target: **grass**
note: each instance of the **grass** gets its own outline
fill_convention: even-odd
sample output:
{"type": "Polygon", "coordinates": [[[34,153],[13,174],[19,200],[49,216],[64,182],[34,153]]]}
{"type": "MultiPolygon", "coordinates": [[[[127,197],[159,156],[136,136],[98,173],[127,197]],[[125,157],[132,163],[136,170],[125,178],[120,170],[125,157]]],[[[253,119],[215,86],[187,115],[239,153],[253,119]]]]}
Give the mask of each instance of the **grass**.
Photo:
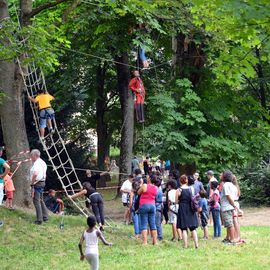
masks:
{"type": "MultiPolygon", "coordinates": [[[[117,229],[108,229],[106,233],[106,238],[114,243],[114,247],[103,246],[100,242],[100,269],[107,270],[133,270],[144,270],[197,269],[204,270],[213,269],[217,270],[221,269],[232,270],[249,270],[269,269],[270,261],[269,251],[270,249],[270,230],[268,226],[262,227],[248,226],[242,228],[242,237],[247,240],[247,244],[242,246],[225,246],[218,240],[200,241],[200,248],[196,251],[190,241],[190,248],[186,250],[182,249],[181,243],[172,242],[165,240],[156,247],[150,246],[143,247],[140,242],[130,239],[132,232],[132,226],[117,225],[117,229]]],[[[9,270],[64,269],[66,270],[89,269],[87,262],[80,262],[77,245],[81,234],[85,226],[85,219],[81,216],[69,216],[65,217],[65,228],[61,232],[59,225],[61,217],[50,217],[50,222],[39,227],[30,223],[35,219],[32,213],[19,210],[12,211],[0,208],[0,219],[6,223],[0,229],[0,270],[9,270]]],[[[164,226],[164,239],[171,239],[170,225],[164,226]]],[[[201,230],[199,229],[199,237],[203,236],[201,230]]],[[[210,232],[212,235],[212,230],[210,227],[210,232]]]]}

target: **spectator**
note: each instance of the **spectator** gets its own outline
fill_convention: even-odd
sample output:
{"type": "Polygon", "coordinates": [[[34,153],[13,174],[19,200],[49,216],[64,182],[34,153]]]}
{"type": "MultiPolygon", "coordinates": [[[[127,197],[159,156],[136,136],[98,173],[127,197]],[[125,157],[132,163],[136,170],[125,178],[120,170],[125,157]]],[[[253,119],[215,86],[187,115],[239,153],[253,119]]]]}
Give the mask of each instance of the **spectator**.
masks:
{"type": "Polygon", "coordinates": [[[176,201],[177,184],[175,180],[171,180],[167,182],[168,191],[168,195],[169,217],[169,224],[173,225],[172,226],[172,237],[171,241],[176,241],[178,235],[178,240],[179,242],[182,238],[181,232],[180,229],[177,229],[177,215],[179,207],[178,201],[176,201]]]}
{"type": "Polygon", "coordinates": [[[10,209],[13,209],[13,200],[15,188],[13,182],[12,178],[12,174],[10,173],[4,177],[4,181],[6,197],[6,207],[10,209]]]}
{"type": "Polygon", "coordinates": [[[210,170],[206,172],[208,181],[207,188],[207,197],[210,198],[212,194],[213,191],[212,191],[210,187],[211,183],[211,182],[216,181],[217,183],[217,180],[214,176],[214,172],[211,170],[210,170]]]}
{"type": "Polygon", "coordinates": [[[203,184],[202,183],[199,179],[199,173],[195,172],[193,176],[194,182],[193,186],[194,188],[195,195],[196,195],[202,190],[204,190],[203,184]]]}
{"type": "Polygon", "coordinates": [[[187,232],[188,228],[191,231],[193,240],[194,242],[195,248],[198,248],[198,238],[196,230],[198,226],[198,222],[197,213],[192,210],[191,206],[192,194],[192,190],[189,188],[188,183],[188,179],[186,175],[182,175],[180,178],[180,183],[182,184],[181,189],[178,189],[176,193],[176,201],[179,201],[179,208],[177,220],[177,228],[181,229],[182,233],[183,240],[183,244],[184,248],[188,248],[188,236],[187,232]]]}
{"type": "Polygon", "coordinates": [[[170,176],[169,175],[171,168],[171,164],[170,160],[166,160],[165,163],[165,168],[166,176],[170,176]]]}
{"type": "Polygon", "coordinates": [[[224,183],[223,185],[221,197],[221,209],[224,225],[224,226],[227,230],[227,235],[225,239],[224,238],[223,243],[228,244],[235,244],[234,240],[235,234],[234,226],[233,221],[233,215],[235,208],[237,211],[236,203],[235,205],[234,198],[234,191],[235,189],[233,183],[232,185],[233,175],[228,169],[228,171],[224,171],[223,174],[222,178],[224,183]]]}
{"type": "Polygon", "coordinates": [[[135,175],[134,180],[134,181],[139,182],[141,182],[142,178],[142,173],[140,169],[136,169],[134,172],[135,175]]]}
{"type": "Polygon", "coordinates": [[[30,156],[33,163],[33,165],[30,171],[31,186],[33,187],[33,202],[35,207],[36,213],[36,220],[34,223],[37,225],[41,225],[44,220],[44,222],[48,221],[48,214],[46,206],[43,200],[43,193],[45,185],[46,177],[47,166],[45,162],[40,158],[40,151],[36,149],[35,149],[31,151],[30,156]]]}
{"type": "Polygon", "coordinates": [[[243,242],[243,240],[241,240],[240,228],[239,217],[243,215],[243,211],[240,210],[239,198],[241,194],[239,185],[237,179],[235,175],[233,175],[232,183],[234,186],[234,190],[233,195],[234,203],[236,207],[235,211],[234,209],[233,219],[235,231],[235,241],[238,242],[243,242]]]}
{"type": "Polygon", "coordinates": [[[99,229],[102,231],[104,230],[105,221],[104,214],[104,203],[101,194],[97,192],[96,191],[91,185],[89,182],[84,182],[83,185],[83,187],[81,191],[69,197],[72,199],[76,199],[76,198],[84,196],[89,200],[92,207],[93,212],[97,221],[99,225],[99,229]]]}
{"type": "Polygon", "coordinates": [[[52,189],[50,189],[48,193],[48,196],[45,200],[45,204],[48,209],[55,214],[62,214],[64,210],[64,202],[60,199],[56,197],[56,191],[52,189]]]}
{"type": "Polygon", "coordinates": [[[140,166],[139,161],[135,155],[134,158],[132,160],[131,164],[132,168],[132,172],[135,172],[136,169],[140,169],[140,166]]]}
{"type": "Polygon", "coordinates": [[[112,246],[112,244],[106,241],[104,237],[100,231],[95,228],[96,226],[96,221],[95,217],[91,216],[90,215],[87,219],[87,223],[88,227],[83,233],[80,240],[79,244],[80,256],[81,262],[85,259],[87,260],[91,267],[90,269],[94,270],[98,270],[99,268],[99,256],[98,243],[98,239],[100,239],[105,245],[112,246]],[[85,251],[83,254],[82,247],[84,241],[85,241],[86,243],[85,251]]]}
{"type": "Polygon", "coordinates": [[[145,160],[143,162],[144,174],[147,175],[149,174],[149,166],[150,160],[148,156],[147,156],[145,160]]]}
{"type": "Polygon", "coordinates": [[[147,245],[147,233],[148,225],[150,228],[151,235],[152,237],[153,245],[157,244],[157,230],[155,220],[156,213],[155,200],[157,193],[157,187],[152,184],[149,177],[147,179],[147,183],[142,183],[140,188],[138,191],[139,196],[140,194],[139,212],[141,225],[141,229],[143,241],[143,244],[147,245]]]}
{"type": "Polygon", "coordinates": [[[5,160],[1,158],[1,157],[3,153],[4,148],[2,147],[0,147],[0,205],[2,205],[4,196],[4,177],[9,173],[10,169],[10,167],[5,160]]]}
{"type": "Polygon", "coordinates": [[[134,227],[135,237],[137,240],[139,238],[141,233],[140,224],[140,219],[138,209],[139,211],[139,197],[140,197],[137,192],[139,190],[141,183],[137,181],[132,183],[132,191],[130,199],[130,204],[132,216],[133,222],[134,227]]]}
{"type": "Polygon", "coordinates": [[[130,222],[131,217],[130,216],[130,205],[129,203],[130,199],[130,195],[132,191],[132,187],[133,175],[129,175],[127,180],[122,184],[120,191],[122,194],[122,202],[124,207],[126,208],[124,216],[124,221],[127,226],[130,222]]]}
{"type": "Polygon", "coordinates": [[[208,203],[206,197],[207,195],[205,190],[201,190],[199,193],[200,197],[199,204],[199,210],[201,222],[201,225],[203,229],[204,233],[203,239],[206,240],[207,240],[209,236],[208,233],[208,229],[207,225],[208,225],[209,214],[208,203]]]}
{"type": "Polygon", "coordinates": [[[158,178],[154,176],[152,176],[156,178],[152,180],[155,185],[158,189],[158,191],[156,197],[155,203],[156,207],[156,218],[157,236],[159,241],[163,240],[162,225],[162,212],[163,204],[162,199],[163,195],[161,187],[161,180],[158,178]]]}
{"type": "Polygon", "coordinates": [[[221,236],[221,224],[220,209],[220,205],[219,200],[220,202],[220,197],[218,187],[218,182],[214,181],[212,182],[211,183],[211,188],[213,191],[209,201],[210,206],[210,210],[212,214],[213,219],[214,231],[214,238],[222,237],[221,236]]]}

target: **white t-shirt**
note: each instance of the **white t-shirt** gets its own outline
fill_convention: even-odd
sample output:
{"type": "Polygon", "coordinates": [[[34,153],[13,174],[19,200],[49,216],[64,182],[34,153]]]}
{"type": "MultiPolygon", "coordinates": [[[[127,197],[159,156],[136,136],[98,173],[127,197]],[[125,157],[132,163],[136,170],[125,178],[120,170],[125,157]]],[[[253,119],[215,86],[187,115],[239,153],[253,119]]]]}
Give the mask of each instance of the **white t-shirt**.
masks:
{"type": "Polygon", "coordinates": [[[168,199],[171,203],[175,203],[175,199],[177,190],[173,189],[169,191],[168,194],[168,199]]]}
{"type": "Polygon", "coordinates": [[[231,210],[234,210],[234,208],[229,202],[226,196],[230,195],[233,200],[234,200],[235,192],[235,186],[230,182],[225,182],[223,186],[221,197],[221,211],[223,212],[231,210]]]}
{"type": "Polygon", "coordinates": [[[84,237],[86,244],[85,251],[85,255],[90,254],[97,254],[98,256],[99,252],[98,247],[98,243],[97,230],[94,230],[90,233],[86,231],[84,233],[84,237]]]}
{"type": "Polygon", "coordinates": [[[45,181],[46,177],[47,166],[45,162],[40,158],[38,158],[33,164],[32,168],[30,170],[30,177],[31,181],[34,174],[35,173],[37,173],[37,176],[36,181],[45,181]]]}
{"type": "Polygon", "coordinates": [[[237,186],[233,185],[233,193],[232,197],[234,201],[238,201],[239,197],[238,194],[238,190],[237,186]]]}
{"type": "MultiPolygon", "coordinates": [[[[131,192],[132,190],[132,182],[129,181],[131,180],[127,180],[122,184],[121,191],[125,190],[131,192]]],[[[123,203],[127,203],[128,201],[128,193],[124,192],[122,192],[122,201],[123,203]]]]}

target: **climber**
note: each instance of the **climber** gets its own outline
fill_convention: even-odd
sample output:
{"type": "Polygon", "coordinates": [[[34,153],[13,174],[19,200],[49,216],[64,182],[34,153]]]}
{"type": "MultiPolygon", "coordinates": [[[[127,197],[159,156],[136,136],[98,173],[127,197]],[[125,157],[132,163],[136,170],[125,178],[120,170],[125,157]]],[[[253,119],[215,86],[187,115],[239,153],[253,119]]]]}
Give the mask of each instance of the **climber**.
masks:
{"type": "Polygon", "coordinates": [[[145,90],[144,85],[142,79],[140,78],[140,74],[138,70],[134,70],[133,72],[134,78],[130,80],[129,87],[135,94],[135,106],[137,121],[141,123],[145,122],[144,121],[144,108],[145,90]]]}
{"type": "Polygon", "coordinates": [[[36,103],[37,103],[39,108],[40,123],[40,139],[43,140],[44,138],[45,133],[45,129],[48,123],[49,132],[52,134],[54,133],[54,130],[52,126],[52,121],[54,118],[54,111],[51,106],[51,101],[54,100],[54,97],[44,90],[38,90],[38,95],[34,98],[29,96],[28,98],[31,102],[36,103]]]}

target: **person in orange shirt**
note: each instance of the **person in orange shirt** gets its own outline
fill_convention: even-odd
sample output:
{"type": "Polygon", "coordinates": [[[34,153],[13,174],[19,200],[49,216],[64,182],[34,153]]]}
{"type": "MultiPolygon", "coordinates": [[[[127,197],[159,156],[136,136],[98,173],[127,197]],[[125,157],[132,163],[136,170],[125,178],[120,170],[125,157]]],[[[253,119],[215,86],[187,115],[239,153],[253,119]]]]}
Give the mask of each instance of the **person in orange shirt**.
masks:
{"type": "Polygon", "coordinates": [[[7,208],[13,209],[13,200],[15,188],[13,182],[12,177],[12,173],[8,173],[4,178],[4,184],[6,196],[7,197],[6,204],[7,208]]]}
{"type": "Polygon", "coordinates": [[[51,106],[51,101],[53,101],[54,97],[44,90],[38,90],[38,95],[34,98],[32,97],[28,97],[29,100],[34,103],[38,104],[39,109],[39,113],[40,119],[39,118],[40,130],[40,136],[42,141],[44,138],[45,133],[45,129],[48,123],[49,132],[53,134],[54,130],[52,126],[52,121],[54,118],[54,111],[51,106]]]}
{"type": "Polygon", "coordinates": [[[135,94],[135,107],[137,119],[138,122],[142,123],[145,121],[144,114],[144,108],[145,90],[144,85],[142,79],[140,78],[140,74],[138,70],[136,70],[133,72],[134,78],[130,80],[129,87],[135,94]]]}

